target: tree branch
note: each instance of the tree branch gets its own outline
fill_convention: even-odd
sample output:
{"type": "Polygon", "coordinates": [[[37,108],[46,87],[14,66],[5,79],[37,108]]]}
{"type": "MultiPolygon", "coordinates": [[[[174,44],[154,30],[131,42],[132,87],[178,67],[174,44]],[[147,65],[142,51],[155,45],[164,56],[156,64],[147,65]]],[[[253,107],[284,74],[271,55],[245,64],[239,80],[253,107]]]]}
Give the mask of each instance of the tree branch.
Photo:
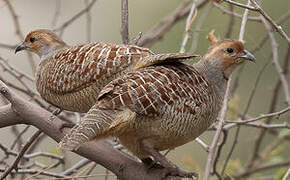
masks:
{"type": "MultiPolygon", "coordinates": [[[[65,128],[63,133],[60,130],[64,122],[60,120],[60,119],[44,109],[30,102],[26,101],[19,97],[15,94],[0,80],[0,93],[13,105],[8,105],[1,107],[0,116],[0,128],[10,126],[16,124],[27,124],[32,125],[36,127],[41,131],[53,139],[57,142],[59,142],[63,136],[67,133],[69,129],[65,128]],[[7,121],[11,120],[10,123],[7,121]]],[[[160,179],[161,175],[165,171],[162,169],[154,169],[148,173],[148,170],[142,163],[134,161],[126,155],[119,151],[113,148],[107,141],[103,140],[93,141],[85,144],[76,151],[74,152],[99,164],[100,164],[108,169],[118,176],[119,179],[133,180],[137,177],[141,179],[150,179],[154,180],[160,179]]]]}

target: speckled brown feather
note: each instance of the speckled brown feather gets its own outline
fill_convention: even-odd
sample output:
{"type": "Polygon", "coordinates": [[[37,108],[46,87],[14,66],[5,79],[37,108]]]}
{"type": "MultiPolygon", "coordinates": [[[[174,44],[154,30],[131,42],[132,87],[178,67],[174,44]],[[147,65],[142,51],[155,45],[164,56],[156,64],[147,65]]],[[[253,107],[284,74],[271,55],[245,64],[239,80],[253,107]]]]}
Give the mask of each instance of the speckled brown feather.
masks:
{"type": "Polygon", "coordinates": [[[141,59],[144,56],[152,55],[153,53],[148,49],[130,45],[117,45],[101,43],[93,43],[89,44],[79,45],[62,49],[41,62],[37,75],[37,88],[44,99],[53,104],[66,110],[81,112],[87,112],[91,106],[95,103],[99,92],[108,82],[129,70],[133,68],[137,61],[141,59]]]}

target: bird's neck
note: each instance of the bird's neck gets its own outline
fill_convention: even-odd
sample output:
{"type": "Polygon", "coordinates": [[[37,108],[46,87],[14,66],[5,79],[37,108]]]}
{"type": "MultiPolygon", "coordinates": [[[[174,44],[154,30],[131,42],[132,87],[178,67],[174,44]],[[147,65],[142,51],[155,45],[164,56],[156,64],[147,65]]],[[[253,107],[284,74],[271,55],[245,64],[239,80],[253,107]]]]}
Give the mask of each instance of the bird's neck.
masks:
{"type": "Polygon", "coordinates": [[[215,89],[218,93],[219,97],[224,97],[224,93],[226,89],[228,77],[225,73],[223,69],[221,68],[221,64],[218,64],[222,61],[206,59],[202,59],[197,63],[195,64],[195,68],[197,68],[198,69],[200,73],[202,73],[209,82],[213,85],[215,89]]]}
{"type": "Polygon", "coordinates": [[[59,44],[52,46],[43,47],[39,48],[39,56],[41,60],[42,61],[49,58],[50,57],[60,50],[64,49],[64,48],[68,47],[64,42],[63,44],[59,44]]]}
{"type": "Polygon", "coordinates": [[[37,81],[40,77],[40,73],[42,72],[42,70],[45,66],[45,64],[47,64],[53,55],[62,50],[68,47],[66,44],[63,44],[63,45],[47,47],[48,48],[40,48],[39,53],[40,61],[37,67],[36,74],[35,74],[36,76],[37,81]]]}

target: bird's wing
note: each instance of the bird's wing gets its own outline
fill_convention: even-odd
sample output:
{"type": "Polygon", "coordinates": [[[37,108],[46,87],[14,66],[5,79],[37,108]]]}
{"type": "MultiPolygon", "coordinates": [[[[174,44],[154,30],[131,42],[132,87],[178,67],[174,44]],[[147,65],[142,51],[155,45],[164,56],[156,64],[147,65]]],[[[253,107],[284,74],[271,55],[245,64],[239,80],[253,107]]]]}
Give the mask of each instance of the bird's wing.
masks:
{"type": "Polygon", "coordinates": [[[200,57],[199,55],[184,53],[168,53],[164,54],[156,54],[144,57],[138,62],[135,68],[136,69],[137,69],[150,66],[153,65],[166,63],[173,62],[179,62],[185,60],[191,59],[193,58],[200,57]]]}
{"type": "Polygon", "coordinates": [[[106,86],[101,92],[98,99],[97,106],[102,109],[110,109],[115,110],[128,108],[137,114],[153,117],[162,114],[166,108],[173,108],[172,111],[186,111],[193,114],[195,113],[196,107],[202,109],[204,104],[211,102],[210,95],[212,92],[206,79],[191,66],[181,63],[177,64],[171,65],[154,66],[143,68],[127,74],[124,76],[113,81],[106,86]]]}
{"type": "Polygon", "coordinates": [[[53,55],[49,61],[43,66],[46,66],[40,74],[40,82],[45,83],[47,82],[47,88],[58,94],[63,94],[77,91],[87,87],[93,83],[104,84],[104,81],[109,81],[118,73],[124,70],[129,66],[133,64],[143,56],[146,56],[154,54],[148,49],[130,45],[117,45],[101,43],[92,43],[88,44],[75,46],[60,51],[53,55]]]}

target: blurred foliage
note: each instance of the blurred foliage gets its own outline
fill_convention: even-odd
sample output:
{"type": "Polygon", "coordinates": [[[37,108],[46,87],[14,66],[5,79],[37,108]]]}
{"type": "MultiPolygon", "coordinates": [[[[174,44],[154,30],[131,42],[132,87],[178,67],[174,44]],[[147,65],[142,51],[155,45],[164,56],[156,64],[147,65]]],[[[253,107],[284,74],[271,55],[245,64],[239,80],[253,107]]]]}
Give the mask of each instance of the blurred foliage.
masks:
{"type": "Polygon", "coordinates": [[[278,170],[278,171],[275,175],[274,180],[282,180],[287,171],[287,169],[286,168],[282,168],[278,170]]]}
{"type": "MultiPolygon", "coordinates": [[[[55,155],[62,156],[62,152],[57,146],[53,146],[49,148],[47,152],[55,155]]],[[[40,160],[41,163],[45,165],[49,166],[52,161],[50,160],[53,160],[49,157],[46,157],[42,156],[40,160]]]]}
{"type": "Polygon", "coordinates": [[[182,156],[181,159],[182,162],[186,168],[193,171],[200,170],[201,168],[198,164],[192,157],[192,156],[186,154],[182,156]]]}
{"type": "MultiPolygon", "coordinates": [[[[238,172],[242,169],[242,164],[240,160],[241,159],[230,159],[226,169],[225,172],[226,175],[230,176],[238,172]]],[[[223,164],[222,162],[221,164],[223,164]]]]}

